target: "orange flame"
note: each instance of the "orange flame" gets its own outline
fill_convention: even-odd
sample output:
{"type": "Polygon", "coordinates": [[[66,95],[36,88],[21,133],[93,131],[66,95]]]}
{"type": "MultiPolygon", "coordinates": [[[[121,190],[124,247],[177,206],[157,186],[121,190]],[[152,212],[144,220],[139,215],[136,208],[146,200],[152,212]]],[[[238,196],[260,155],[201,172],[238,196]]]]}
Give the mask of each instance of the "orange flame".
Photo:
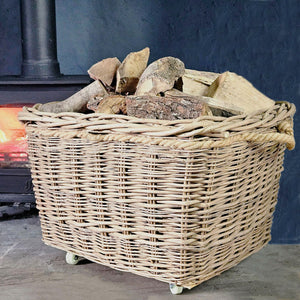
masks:
{"type": "Polygon", "coordinates": [[[22,110],[22,107],[15,106],[11,107],[7,106],[0,106],[0,153],[6,153],[17,152],[15,153],[27,152],[27,144],[26,139],[25,128],[23,124],[19,122],[17,116],[19,111],[22,110]]]}
{"type": "Polygon", "coordinates": [[[2,130],[0,130],[0,143],[4,143],[8,141],[7,137],[6,136],[4,131],[2,130]]]}
{"type": "Polygon", "coordinates": [[[20,107],[0,107],[0,142],[4,143],[9,141],[16,140],[21,137],[25,136],[25,130],[23,125],[18,121],[17,116],[18,112],[23,109],[20,107]]]}

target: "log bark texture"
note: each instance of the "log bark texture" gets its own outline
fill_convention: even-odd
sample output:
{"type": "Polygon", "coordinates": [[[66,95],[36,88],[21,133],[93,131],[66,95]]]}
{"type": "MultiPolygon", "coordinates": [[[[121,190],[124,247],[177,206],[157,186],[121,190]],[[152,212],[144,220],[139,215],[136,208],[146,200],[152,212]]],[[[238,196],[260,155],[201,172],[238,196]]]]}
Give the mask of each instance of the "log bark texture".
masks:
{"type": "Polygon", "coordinates": [[[165,96],[170,96],[188,99],[194,99],[207,104],[208,108],[208,114],[210,114],[216,116],[222,116],[227,117],[235,115],[243,114],[243,110],[240,108],[229,104],[221,100],[203,96],[195,96],[188,94],[187,94],[176,89],[172,89],[170,90],[165,92],[165,96]]]}
{"type": "Polygon", "coordinates": [[[162,97],[158,96],[145,95],[143,96],[133,96],[127,97],[126,103],[127,107],[127,114],[130,116],[134,116],[139,118],[156,119],[170,120],[185,119],[193,119],[198,117],[202,115],[206,115],[208,112],[206,104],[193,97],[187,98],[171,96],[162,97]]]}

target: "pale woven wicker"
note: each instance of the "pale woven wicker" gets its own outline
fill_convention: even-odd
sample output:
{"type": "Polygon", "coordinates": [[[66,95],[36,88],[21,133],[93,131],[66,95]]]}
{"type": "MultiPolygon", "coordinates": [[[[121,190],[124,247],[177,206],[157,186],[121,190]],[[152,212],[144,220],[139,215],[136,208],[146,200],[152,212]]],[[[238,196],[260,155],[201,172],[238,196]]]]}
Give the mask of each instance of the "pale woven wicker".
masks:
{"type": "Polygon", "coordinates": [[[43,240],[47,244],[119,270],[130,272],[190,288],[228,269],[265,245],[270,239],[270,229],[278,191],[285,147],[292,149],[294,145],[292,122],[295,106],[286,102],[281,102],[262,114],[234,116],[229,118],[206,116],[193,120],[168,121],[143,119],[117,115],[65,113],[56,114],[40,112],[34,108],[24,108],[18,118],[26,123],[31,168],[37,205],[40,214],[43,240]]]}

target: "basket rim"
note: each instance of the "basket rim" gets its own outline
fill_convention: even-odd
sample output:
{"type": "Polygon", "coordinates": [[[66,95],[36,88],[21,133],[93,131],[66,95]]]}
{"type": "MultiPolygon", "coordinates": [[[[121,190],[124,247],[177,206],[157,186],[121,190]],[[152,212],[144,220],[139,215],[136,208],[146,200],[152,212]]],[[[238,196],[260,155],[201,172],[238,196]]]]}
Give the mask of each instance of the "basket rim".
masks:
{"type": "Polygon", "coordinates": [[[178,143],[184,143],[183,148],[189,147],[193,144],[197,143],[197,147],[203,148],[220,147],[229,145],[237,141],[265,142],[272,141],[287,144],[287,148],[291,150],[295,147],[295,142],[293,132],[293,119],[296,109],[294,104],[284,101],[278,101],[270,109],[251,114],[236,115],[231,117],[203,116],[196,119],[175,120],[171,121],[167,120],[145,119],[122,115],[118,115],[98,113],[87,114],[70,112],[60,113],[56,113],[42,112],[38,110],[38,104],[33,107],[23,107],[23,111],[19,112],[19,120],[26,124],[26,130],[37,132],[45,135],[66,138],[80,137],[98,141],[111,140],[151,143],[182,148],[178,143]]]}

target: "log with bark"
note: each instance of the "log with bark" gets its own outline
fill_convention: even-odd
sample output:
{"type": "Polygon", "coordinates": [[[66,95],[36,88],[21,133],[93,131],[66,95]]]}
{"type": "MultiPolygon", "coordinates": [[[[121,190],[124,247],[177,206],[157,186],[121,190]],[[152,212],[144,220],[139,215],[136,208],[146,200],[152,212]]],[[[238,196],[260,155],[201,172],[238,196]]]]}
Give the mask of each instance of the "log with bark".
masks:
{"type": "Polygon", "coordinates": [[[61,112],[79,112],[83,113],[88,111],[87,104],[90,99],[96,95],[100,95],[104,96],[108,94],[105,88],[100,81],[96,80],[70,97],[65,100],[57,102],[51,102],[39,105],[37,109],[44,112],[60,113],[61,112]]]}
{"type": "Polygon", "coordinates": [[[178,59],[173,57],[164,57],[150,64],[147,68],[143,73],[138,83],[135,95],[137,96],[146,95],[152,95],[154,96],[173,88],[175,83],[179,78],[183,76],[185,71],[184,63],[178,59]]]}
{"type": "Polygon", "coordinates": [[[198,98],[193,97],[185,98],[187,97],[169,96],[165,96],[165,97],[149,95],[144,95],[142,96],[128,96],[126,101],[127,111],[127,115],[136,117],[140,118],[155,119],[169,120],[186,119],[193,119],[198,117],[202,115],[207,115],[209,111],[207,105],[199,100],[198,98]]]}
{"type": "Polygon", "coordinates": [[[102,97],[97,95],[92,99],[90,100],[88,104],[88,108],[95,111],[96,113],[115,114],[126,114],[126,100],[125,96],[119,95],[110,95],[102,97]]]}
{"type": "Polygon", "coordinates": [[[201,102],[206,103],[210,111],[209,115],[210,114],[216,116],[220,116],[227,117],[235,115],[239,115],[243,113],[243,110],[240,108],[229,104],[221,100],[203,96],[195,96],[179,91],[175,89],[171,89],[171,90],[165,92],[165,95],[168,96],[178,97],[188,99],[192,99],[192,98],[201,102]]]}
{"type": "Polygon", "coordinates": [[[133,94],[136,90],[137,85],[140,77],[144,71],[146,69],[150,53],[150,49],[147,47],[142,50],[137,52],[132,52],[128,54],[121,64],[117,70],[117,74],[116,91],[118,93],[128,93],[133,94]]]}

